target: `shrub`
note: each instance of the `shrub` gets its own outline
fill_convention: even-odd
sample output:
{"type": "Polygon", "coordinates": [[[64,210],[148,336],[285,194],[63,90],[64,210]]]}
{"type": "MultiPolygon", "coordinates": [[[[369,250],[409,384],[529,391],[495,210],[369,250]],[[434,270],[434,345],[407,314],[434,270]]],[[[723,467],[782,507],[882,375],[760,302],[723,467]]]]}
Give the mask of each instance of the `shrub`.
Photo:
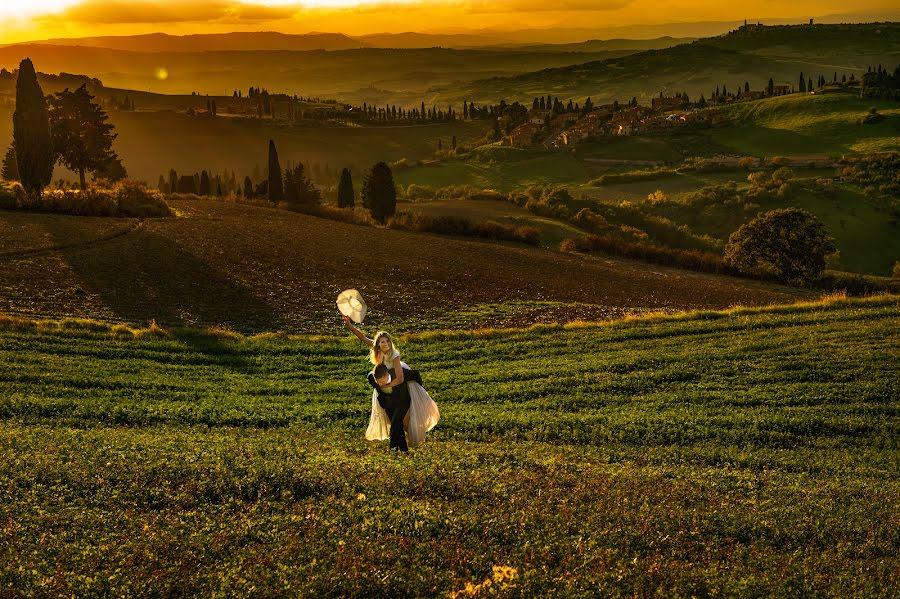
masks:
{"type": "Polygon", "coordinates": [[[505,241],[512,241],[535,245],[540,243],[540,235],[538,230],[532,227],[507,225],[493,221],[474,223],[467,218],[455,216],[442,216],[434,217],[418,213],[399,212],[386,223],[388,228],[411,231],[432,233],[448,235],[470,236],[505,241]]]}
{"type": "Polygon", "coordinates": [[[21,184],[17,182],[7,182],[0,182],[0,209],[5,209],[12,210],[24,207],[28,202],[28,196],[21,184]]]}
{"type": "Polygon", "coordinates": [[[611,235],[598,236],[594,235],[565,239],[560,246],[560,251],[587,253],[602,253],[637,259],[663,265],[680,267],[705,272],[720,273],[730,271],[720,257],[714,254],[692,250],[679,250],[655,245],[643,242],[625,241],[611,235]]]}
{"type": "Polygon", "coordinates": [[[893,266],[892,274],[892,278],[895,280],[900,281],[900,261],[896,261],[893,266]]]}
{"type": "Polygon", "coordinates": [[[346,223],[370,226],[375,226],[377,223],[365,209],[344,208],[328,205],[289,205],[285,203],[280,203],[277,207],[291,211],[310,215],[346,223]]]}
{"type": "Polygon", "coordinates": [[[746,170],[750,170],[758,165],[758,159],[748,156],[744,156],[738,161],[738,165],[740,169],[746,170]]]}
{"type": "Polygon", "coordinates": [[[431,186],[425,185],[421,185],[413,183],[408,186],[406,190],[406,197],[411,200],[422,199],[433,199],[435,196],[435,190],[431,186]]]}
{"type": "Polygon", "coordinates": [[[602,215],[598,214],[589,208],[584,208],[577,213],[573,219],[573,223],[584,229],[596,234],[609,229],[609,223],[602,215]]]}
{"type": "Polygon", "coordinates": [[[115,184],[111,191],[118,205],[118,215],[130,217],[162,217],[171,215],[171,210],[157,190],[149,189],[145,184],[131,180],[126,179],[115,184]]]}
{"type": "Polygon", "coordinates": [[[814,215],[801,208],[786,208],[763,213],[741,227],[731,235],[726,246],[725,263],[746,274],[769,272],[786,281],[808,283],[820,275],[825,267],[826,257],[836,250],[833,238],[828,234],[823,224],[814,215]]]}
{"type": "Polygon", "coordinates": [[[588,183],[593,186],[603,186],[651,180],[675,176],[679,173],[674,169],[654,169],[652,170],[640,170],[621,173],[613,173],[599,176],[588,183]]]}

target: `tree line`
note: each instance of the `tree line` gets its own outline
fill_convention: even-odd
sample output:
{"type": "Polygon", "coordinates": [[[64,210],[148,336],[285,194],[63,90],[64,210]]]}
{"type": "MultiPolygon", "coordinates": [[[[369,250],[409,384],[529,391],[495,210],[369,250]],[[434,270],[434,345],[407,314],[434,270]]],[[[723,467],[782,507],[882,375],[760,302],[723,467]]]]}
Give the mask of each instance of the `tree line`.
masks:
{"type": "MultiPolygon", "coordinates": [[[[204,196],[220,196],[231,195],[250,200],[264,200],[275,204],[284,203],[290,210],[309,211],[322,204],[322,193],[309,176],[303,162],[287,163],[283,169],[274,140],[268,141],[268,162],[265,176],[256,184],[249,174],[239,183],[234,172],[212,175],[206,170],[192,174],[180,174],[174,169],[170,169],[167,176],[160,175],[157,187],[164,193],[193,194],[204,196]]],[[[384,162],[378,162],[366,173],[360,195],[361,202],[376,221],[383,223],[396,212],[396,189],[391,168],[384,162]]],[[[351,209],[355,208],[357,195],[355,191],[350,167],[345,167],[340,170],[336,192],[338,208],[351,209]]]]}

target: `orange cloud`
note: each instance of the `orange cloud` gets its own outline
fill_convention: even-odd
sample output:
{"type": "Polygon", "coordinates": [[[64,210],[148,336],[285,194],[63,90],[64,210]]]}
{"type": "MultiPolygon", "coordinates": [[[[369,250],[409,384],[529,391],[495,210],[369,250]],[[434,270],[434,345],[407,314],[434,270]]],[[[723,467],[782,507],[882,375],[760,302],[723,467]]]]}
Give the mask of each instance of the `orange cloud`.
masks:
{"type": "Polygon", "coordinates": [[[144,23],[203,22],[224,19],[243,21],[257,21],[288,20],[299,11],[297,6],[269,6],[254,4],[247,4],[224,0],[196,0],[188,2],[169,3],[161,2],[139,2],[96,0],[86,0],[59,13],[43,15],[34,19],[40,22],[73,21],[81,23],[110,24],[120,23],[127,24],[144,23]]]}

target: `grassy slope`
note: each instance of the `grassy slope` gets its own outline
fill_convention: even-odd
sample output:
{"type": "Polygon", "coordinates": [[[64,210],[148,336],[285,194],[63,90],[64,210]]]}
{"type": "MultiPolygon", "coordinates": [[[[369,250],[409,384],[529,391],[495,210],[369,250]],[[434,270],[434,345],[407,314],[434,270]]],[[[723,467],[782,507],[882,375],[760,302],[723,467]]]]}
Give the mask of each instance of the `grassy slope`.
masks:
{"type": "Polygon", "coordinates": [[[417,335],[399,340],[404,357],[424,372],[426,386],[442,408],[442,420],[423,447],[408,456],[389,456],[386,446],[363,439],[369,408],[362,348],[351,339],[258,338],[242,340],[188,331],[165,337],[110,331],[99,325],[0,326],[0,506],[0,588],[67,594],[166,594],[439,595],[481,582],[498,565],[515,569],[516,579],[498,580],[493,590],[515,595],[754,595],[887,596],[900,582],[898,443],[898,301],[886,298],[804,306],[644,319],[602,326],[417,335]]]}
{"type": "MultiPolygon", "coordinates": [[[[153,318],[166,323],[233,326],[244,330],[337,331],[338,327],[333,300],[341,290],[356,286],[371,302],[373,327],[389,317],[391,325],[419,329],[450,311],[510,301],[562,302],[569,307],[561,314],[556,307],[519,324],[541,320],[594,319],[631,310],[730,306],[736,303],[780,303],[810,293],[748,281],[666,269],[631,261],[573,256],[523,246],[410,233],[345,224],[273,209],[214,202],[181,200],[172,203],[180,217],[146,220],[127,234],[104,241],[77,246],[62,250],[0,256],[0,311],[19,313],[100,317],[144,324],[153,318]]],[[[19,253],[31,247],[23,238],[35,239],[33,249],[46,249],[50,243],[68,245],[72,236],[87,237],[96,219],[6,212],[0,214],[0,223],[9,234],[0,238],[0,253],[6,244],[19,253]]],[[[507,323],[508,315],[483,313],[470,325],[507,323]]]]}
{"type": "Polygon", "coordinates": [[[520,149],[498,146],[483,146],[459,159],[446,160],[436,165],[419,167],[396,173],[395,181],[404,185],[414,183],[436,187],[467,184],[483,188],[491,188],[506,192],[533,184],[581,183],[590,179],[591,172],[588,166],[566,153],[539,149],[520,149]]]}
{"type": "MultiPolygon", "coordinates": [[[[218,174],[225,169],[234,170],[241,180],[252,173],[254,166],[265,168],[267,161],[267,143],[270,138],[275,140],[282,166],[289,161],[319,162],[324,168],[326,162],[334,169],[352,166],[358,189],[362,183],[362,172],[378,161],[394,161],[404,157],[413,160],[433,157],[439,138],[446,144],[456,134],[461,144],[483,136],[486,126],[479,122],[463,122],[411,127],[344,127],[322,126],[306,122],[293,127],[275,127],[270,122],[244,119],[192,117],[168,112],[114,112],[109,115],[118,135],[114,146],[132,177],[146,181],[155,187],[159,174],[166,174],[171,167],[183,174],[209,169],[218,174]]],[[[12,107],[0,107],[0,146],[7,147],[12,138],[12,107]]],[[[65,174],[61,167],[56,167],[57,178],[65,174]]]]}
{"type": "Polygon", "coordinates": [[[741,153],[762,156],[823,154],[837,155],[841,154],[900,150],[900,107],[895,103],[859,98],[849,94],[837,94],[814,96],[797,94],[753,102],[735,104],[725,109],[725,113],[732,118],[734,127],[711,129],[712,138],[718,143],[741,153]],[[887,118],[883,122],[872,125],[863,125],[858,122],[873,105],[887,118]]]}

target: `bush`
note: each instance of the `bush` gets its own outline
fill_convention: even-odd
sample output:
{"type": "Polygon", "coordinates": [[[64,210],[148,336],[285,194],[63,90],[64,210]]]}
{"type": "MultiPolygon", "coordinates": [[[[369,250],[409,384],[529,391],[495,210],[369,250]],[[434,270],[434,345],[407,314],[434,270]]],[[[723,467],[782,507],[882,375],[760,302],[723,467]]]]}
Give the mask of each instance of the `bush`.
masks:
{"type": "Polygon", "coordinates": [[[717,273],[730,272],[729,268],[725,265],[720,257],[714,254],[692,250],[680,250],[664,247],[642,242],[631,242],[609,235],[600,236],[596,235],[589,235],[565,240],[560,245],[560,251],[587,253],[601,253],[637,259],[657,264],[680,267],[703,272],[717,273]]]}
{"type": "Polygon", "coordinates": [[[674,169],[655,169],[651,170],[640,170],[621,173],[613,173],[599,176],[588,183],[593,186],[600,186],[611,185],[651,180],[675,176],[679,173],[674,169]]]}
{"type": "Polygon", "coordinates": [[[418,213],[399,212],[387,222],[387,228],[410,231],[434,233],[438,234],[477,237],[505,241],[512,241],[534,245],[538,245],[540,241],[540,234],[538,230],[532,227],[507,225],[493,221],[474,223],[467,218],[454,216],[442,216],[434,217],[418,213]]]}
{"type": "Polygon", "coordinates": [[[63,214],[86,216],[131,217],[162,217],[171,215],[171,211],[158,190],[147,188],[144,183],[124,179],[110,188],[99,187],[93,184],[85,190],[77,189],[45,189],[39,203],[33,206],[34,210],[63,214]]]}
{"type": "Polygon", "coordinates": [[[900,261],[896,261],[893,266],[892,274],[892,278],[895,280],[900,281],[900,261]]]}
{"type": "Polygon", "coordinates": [[[112,192],[118,205],[118,212],[120,216],[135,217],[162,217],[171,215],[170,209],[159,192],[148,188],[145,184],[131,180],[123,180],[113,185],[112,192]]]}
{"type": "Polygon", "coordinates": [[[790,282],[809,283],[822,273],[826,264],[826,257],[836,250],[833,238],[828,234],[823,224],[814,215],[801,208],[787,208],[763,213],[741,227],[731,235],[726,246],[725,263],[746,274],[770,273],[783,280],[790,282]]]}
{"type": "Polygon", "coordinates": [[[24,208],[28,203],[28,196],[21,184],[17,182],[4,181],[6,182],[0,182],[0,209],[14,210],[24,208]]]}
{"type": "Polygon", "coordinates": [[[370,226],[374,226],[377,224],[366,209],[344,208],[328,205],[309,204],[305,205],[299,204],[289,204],[282,202],[276,206],[281,209],[346,223],[370,226]]]}
{"type": "Polygon", "coordinates": [[[408,186],[404,195],[409,199],[413,200],[422,199],[433,199],[435,196],[435,190],[431,186],[425,185],[421,185],[413,183],[408,186]]]}

